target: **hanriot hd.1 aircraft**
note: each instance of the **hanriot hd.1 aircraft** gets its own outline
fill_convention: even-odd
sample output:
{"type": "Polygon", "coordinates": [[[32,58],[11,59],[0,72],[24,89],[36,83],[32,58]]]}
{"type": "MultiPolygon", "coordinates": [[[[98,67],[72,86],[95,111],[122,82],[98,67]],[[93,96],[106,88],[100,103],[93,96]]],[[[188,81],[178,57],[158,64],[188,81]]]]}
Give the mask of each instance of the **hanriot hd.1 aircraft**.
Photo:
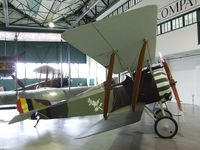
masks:
{"type": "MultiPolygon", "coordinates": [[[[163,62],[163,65],[152,65],[155,59],[157,16],[157,7],[152,5],[122,13],[123,14],[85,25],[69,30],[63,33],[62,36],[66,41],[97,61],[104,66],[108,68],[107,78],[106,82],[91,88],[72,97],[52,105],[50,105],[48,101],[29,99],[26,97],[20,97],[16,104],[20,114],[14,117],[9,123],[13,123],[21,121],[31,117],[35,118],[38,116],[41,118],[68,117],[103,114],[103,118],[78,137],[85,137],[100,133],[117,128],[140,121],[144,109],[155,121],[155,131],[157,135],[163,138],[171,138],[175,136],[178,130],[178,126],[170,111],[163,107],[163,104],[172,99],[172,92],[171,87],[176,94],[178,94],[175,87],[175,82],[172,77],[166,62],[163,62]],[[118,74],[126,71],[130,72],[131,76],[127,76],[125,80],[118,84],[112,84],[112,74],[114,73],[118,74]],[[158,103],[159,108],[155,110],[150,109],[147,104],[151,104],[152,103],[158,103]],[[59,107],[63,109],[54,109],[59,107]],[[62,112],[58,115],[55,115],[59,112],[62,112]]],[[[180,104],[180,99],[177,99],[179,109],[182,111],[182,108],[180,104]]]]}

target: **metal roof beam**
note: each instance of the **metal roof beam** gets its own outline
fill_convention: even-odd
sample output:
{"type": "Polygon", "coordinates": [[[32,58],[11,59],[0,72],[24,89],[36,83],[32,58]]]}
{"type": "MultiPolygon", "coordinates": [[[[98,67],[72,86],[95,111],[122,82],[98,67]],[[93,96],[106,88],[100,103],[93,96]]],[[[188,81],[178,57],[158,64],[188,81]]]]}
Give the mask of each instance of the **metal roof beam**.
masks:
{"type": "Polygon", "coordinates": [[[109,0],[107,0],[107,3],[103,0],[100,1],[107,7],[109,6],[109,0]]]}
{"type": "Polygon", "coordinates": [[[5,26],[8,27],[9,26],[9,22],[8,9],[8,1],[6,0],[2,0],[3,8],[4,16],[5,26]]]}
{"type": "Polygon", "coordinates": [[[8,3],[8,6],[13,9],[19,13],[25,17],[23,18],[28,18],[29,19],[37,24],[42,27],[42,24],[41,23],[37,21],[33,18],[26,14],[22,11],[19,9],[15,7],[10,3],[8,3]]]}
{"type": "Polygon", "coordinates": [[[50,9],[49,10],[49,11],[44,21],[43,22],[44,25],[46,22],[52,21],[53,23],[53,18],[55,14],[57,11],[57,9],[58,11],[62,3],[63,2],[60,2],[54,1],[50,9]]]}
{"type": "Polygon", "coordinates": [[[0,31],[7,31],[22,32],[32,32],[47,33],[62,33],[67,29],[57,29],[53,28],[39,27],[35,27],[19,26],[14,26],[10,25],[8,28],[2,27],[0,25],[0,31]]]}
{"type": "Polygon", "coordinates": [[[19,21],[24,19],[24,17],[22,17],[12,22],[10,22],[10,26],[11,25],[18,22],[19,21]]]}
{"type": "MultiPolygon", "coordinates": [[[[25,10],[24,7],[28,9],[30,11],[32,11],[28,6],[24,5],[21,1],[17,0],[16,0],[18,3],[22,5],[24,12],[22,10],[23,14],[27,12],[25,10]]],[[[38,16],[44,19],[46,19],[44,17],[38,14],[37,13],[38,16]]],[[[30,16],[30,17],[36,21],[33,17],[30,16]]],[[[39,2],[37,1],[36,1],[37,3],[39,2]]],[[[45,8],[48,10],[46,7],[45,8]]],[[[42,6],[43,6],[43,5],[42,4],[42,6]]],[[[18,10],[19,10],[19,9],[18,8],[18,10]]],[[[20,9],[20,11],[21,11],[21,10],[20,9]]],[[[29,15],[28,14],[28,16],[29,16],[29,15]]],[[[40,24],[41,24],[41,23],[40,22],[40,24]]]]}
{"type": "Polygon", "coordinates": [[[86,9],[83,9],[83,12],[76,20],[72,25],[72,27],[75,27],[82,18],[86,15],[87,15],[87,14],[91,9],[97,5],[100,0],[91,0],[87,3],[86,7],[83,7],[86,9]]]}
{"type": "Polygon", "coordinates": [[[98,18],[99,16],[103,14],[103,13],[109,9],[118,2],[121,0],[115,0],[111,2],[110,0],[107,0],[108,6],[109,7],[107,7],[98,13],[97,17],[96,15],[94,19],[98,18]]]}
{"type": "MultiPolygon", "coordinates": [[[[70,17],[74,17],[78,18],[82,13],[82,9],[86,6],[87,6],[87,4],[91,1],[89,0],[85,0],[87,1],[81,0],[79,1],[82,1],[83,5],[83,6],[79,8],[79,9],[74,11],[73,14],[70,14],[66,16],[62,15],[64,16],[56,21],[57,22],[64,20],[65,22],[66,23],[71,26],[72,26],[73,23],[70,23],[70,19],[69,21],[70,17]]],[[[75,21],[74,19],[73,22],[75,21]]]]}

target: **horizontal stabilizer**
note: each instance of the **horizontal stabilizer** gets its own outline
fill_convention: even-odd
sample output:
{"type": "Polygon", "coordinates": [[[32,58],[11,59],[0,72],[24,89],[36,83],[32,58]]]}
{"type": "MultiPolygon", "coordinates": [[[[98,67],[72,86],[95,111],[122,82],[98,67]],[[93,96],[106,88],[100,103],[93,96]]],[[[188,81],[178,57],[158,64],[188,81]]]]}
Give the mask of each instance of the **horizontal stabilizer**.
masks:
{"type": "Polygon", "coordinates": [[[83,138],[97,134],[98,134],[111,130],[127,125],[132,124],[136,122],[140,121],[141,117],[145,105],[144,103],[140,103],[138,104],[137,104],[135,112],[132,112],[132,110],[130,106],[128,106],[119,110],[119,111],[109,114],[108,120],[101,119],[101,120],[96,123],[88,129],[83,133],[76,138],[78,139],[83,138]]]}
{"type": "Polygon", "coordinates": [[[29,118],[35,113],[41,110],[47,109],[48,107],[49,106],[38,109],[35,109],[31,111],[18,115],[17,115],[12,119],[9,121],[9,124],[11,124],[25,120],[29,118]]]}

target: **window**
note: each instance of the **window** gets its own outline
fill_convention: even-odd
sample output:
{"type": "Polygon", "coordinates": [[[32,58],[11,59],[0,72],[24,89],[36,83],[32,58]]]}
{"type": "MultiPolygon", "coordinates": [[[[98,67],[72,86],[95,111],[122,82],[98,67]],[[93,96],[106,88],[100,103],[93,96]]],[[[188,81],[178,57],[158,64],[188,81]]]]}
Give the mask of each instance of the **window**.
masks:
{"type": "Polygon", "coordinates": [[[158,35],[171,31],[187,26],[192,24],[197,23],[197,10],[194,11],[186,14],[184,14],[176,18],[170,20],[164,23],[159,24],[157,27],[157,35],[158,35]]]}
{"type": "Polygon", "coordinates": [[[134,0],[129,0],[129,8],[133,6],[134,4],[134,0]]]}
{"type": "Polygon", "coordinates": [[[116,10],[112,13],[113,15],[114,16],[118,14],[117,10],[116,10]]]}
{"type": "Polygon", "coordinates": [[[190,13],[188,16],[189,20],[188,18],[188,24],[192,24],[193,20],[192,18],[192,14],[190,13]]]}
{"type": "Polygon", "coordinates": [[[196,11],[185,15],[184,16],[184,21],[186,26],[194,23],[197,22],[197,15],[196,11]]]}
{"type": "Polygon", "coordinates": [[[157,35],[161,34],[161,29],[159,24],[157,27],[157,35]]]}
{"type": "Polygon", "coordinates": [[[172,30],[173,30],[183,27],[183,17],[182,16],[178,18],[172,20],[172,30]]]}
{"type": "Polygon", "coordinates": [[[119,7],[115,10],[105,17],[105,18],[117,15],[122,13],[128,10],[128,9],[132,7],[138,3],[142,1],[143,0],[130,0],[126,2],[119,7]]]}
{"type": "Polygon", "coordinates": [[[118,10],[118,14],[121,14],[123,11],[122,6],[117,9],[118,10]]]}
{"type": "Polygon", "coordinates": [[[197,22],[197,12],[195,12],[197,11],[193,12],[193,22],[197,22]]]}
{"type": "Polygon", "coordinates": [[[165,23],[164,23],[161,25],[162,29],[162,33],[165,33],[171,31],[171,22],[169,21],[165,23]]]}
{"type": "MultiPolygon", "coordinates": [[[[198,38],[198,44],[200,44],[200,10],[199,8],[196,12],[196,18],[197,24],[198,38]]],[[[195,19],[195,14],[194,17],[195,19]]]]}
{"type": "Polygon", "coordinates": [[[135,2],[136,4],[140,2],[142,0],[135,0],[135,2]]]}
{"type": "Polygon", "coordinates": [[[128,2],[124,4],[123,7],[124,12],[129,9],[129,7],[128,2]]]}

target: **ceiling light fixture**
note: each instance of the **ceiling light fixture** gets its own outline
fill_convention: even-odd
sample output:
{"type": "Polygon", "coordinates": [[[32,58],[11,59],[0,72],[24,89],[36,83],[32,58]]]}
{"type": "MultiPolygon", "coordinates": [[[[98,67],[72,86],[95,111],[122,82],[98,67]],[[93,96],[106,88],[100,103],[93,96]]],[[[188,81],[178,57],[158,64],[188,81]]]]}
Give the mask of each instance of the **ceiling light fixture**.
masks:
{"type": "Polygon", "coordinates": [[[55,24],[53,22],[49,22],[49,27],[51,28],[55,27],[55,24]]]}

